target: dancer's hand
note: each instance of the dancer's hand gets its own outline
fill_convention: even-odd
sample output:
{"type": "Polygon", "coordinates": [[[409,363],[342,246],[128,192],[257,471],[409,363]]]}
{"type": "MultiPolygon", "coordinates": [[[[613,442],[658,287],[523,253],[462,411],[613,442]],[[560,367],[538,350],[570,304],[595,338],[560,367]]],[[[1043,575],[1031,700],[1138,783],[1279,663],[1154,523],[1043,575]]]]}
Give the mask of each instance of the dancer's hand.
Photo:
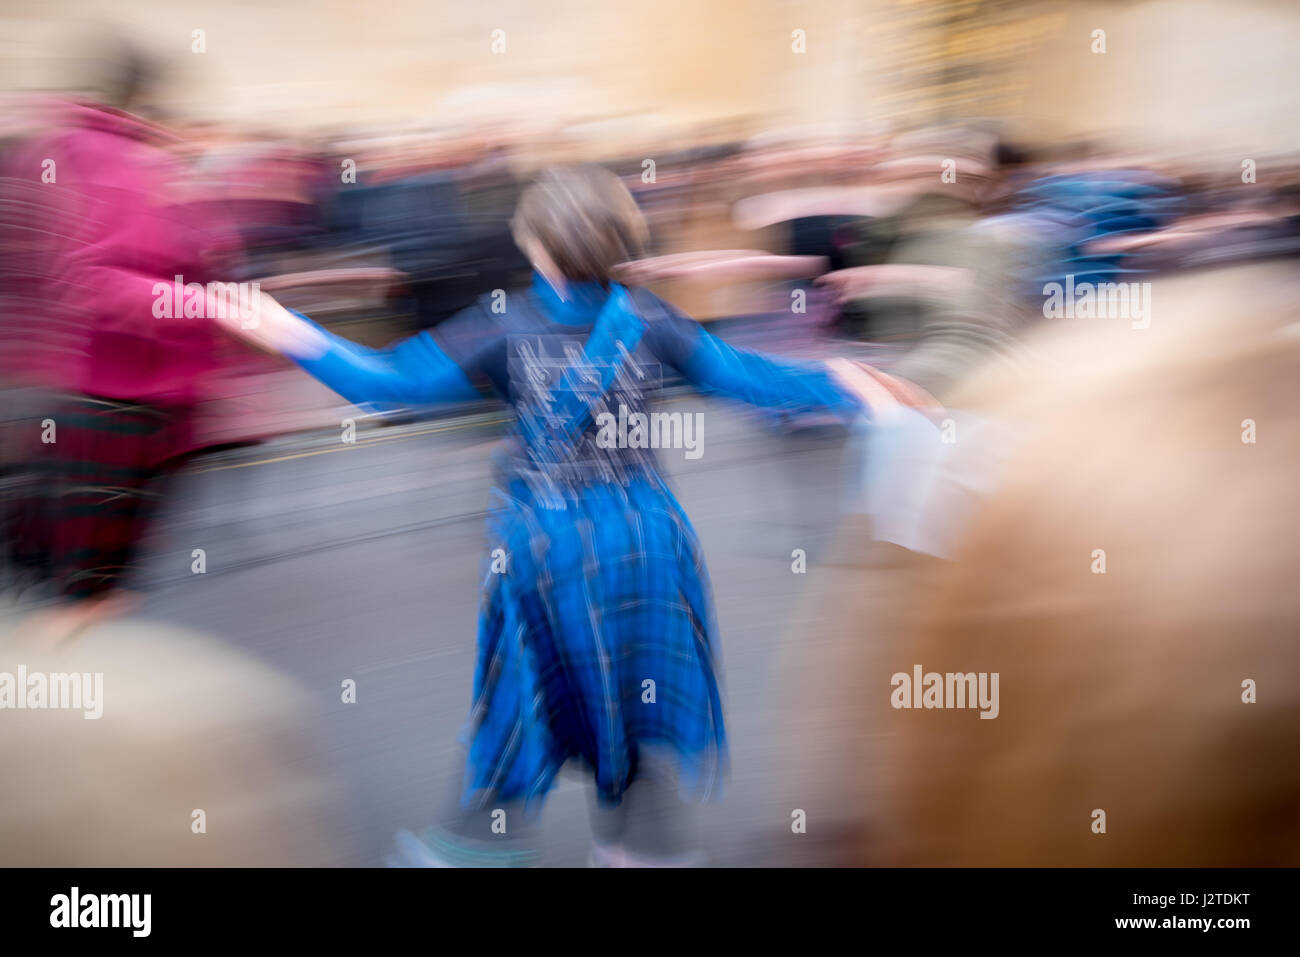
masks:
{"type": "Polygon", "coordinates": [[[266,292],[259,292],[248,310],[220,308],[214,303],[209,303],[208,315],[229,332],[262,349],[300,359],[318,358],[328,350],[329,342],[321,331],[309,322],[290,312],[266,292]]]}
{"type": "Polygon", "coordinates": [[[895,418],[904,406],[927,412],[938,411],[941,407],[937,400],[925,390],[907,380],[884,373],[867,364],[847,359],[838,358],[828,360],[827,365],[833,377],[846,391],[855,396],[869,409],[876,422],[887,422],[895,418]]]}

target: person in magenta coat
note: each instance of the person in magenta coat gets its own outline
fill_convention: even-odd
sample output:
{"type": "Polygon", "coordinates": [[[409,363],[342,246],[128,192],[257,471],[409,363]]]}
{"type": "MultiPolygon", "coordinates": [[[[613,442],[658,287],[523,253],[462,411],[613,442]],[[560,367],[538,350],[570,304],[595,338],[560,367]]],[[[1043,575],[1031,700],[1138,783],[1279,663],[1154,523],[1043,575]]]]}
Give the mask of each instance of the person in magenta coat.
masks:
{"type": "Polygon", "coordinates": [[[26,386],[37,398],[20,436],[28,481],[6,521],[11,554],[25,581],[34,576],[43,591],[76,603],[78,620],[94,610],[109,609],[157,501],[161,478],[198,444],[193,411],[218,372],[251,351],[201,316],[185,316],[184,301],[174,302],[176,285],[229,280],[238,249],[235,231],[208,208],[200,215],[194,205],[204,197],[187,187],[173,137],[124,109],[54,98],[41,106],[45,124],[4,156],[0,210],[0,374],[9,386],[26,386]]]}

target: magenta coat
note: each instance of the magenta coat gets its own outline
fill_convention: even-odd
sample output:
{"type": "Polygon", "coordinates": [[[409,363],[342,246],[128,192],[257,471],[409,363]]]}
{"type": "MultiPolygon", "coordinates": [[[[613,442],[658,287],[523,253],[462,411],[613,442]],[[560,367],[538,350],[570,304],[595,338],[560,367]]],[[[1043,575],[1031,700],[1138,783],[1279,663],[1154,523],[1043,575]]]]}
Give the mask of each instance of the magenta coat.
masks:
{"type": "Polygon", "coordinates": [[[233,224],[221,221],[220,206],[186,186],[183,168],[166,135],[135,117],[109,109],[56,101],[49,113],[50,125],[4,156],[3,215],[0,219],[0,286],[4,301],[0,316],[0,365],[8,379],[80,394],[184,409],[207,394],[219,370],[246,361],[250,353],[204,318],[157,317],[158,283],[229,281],[238,251],[233,224]]]}

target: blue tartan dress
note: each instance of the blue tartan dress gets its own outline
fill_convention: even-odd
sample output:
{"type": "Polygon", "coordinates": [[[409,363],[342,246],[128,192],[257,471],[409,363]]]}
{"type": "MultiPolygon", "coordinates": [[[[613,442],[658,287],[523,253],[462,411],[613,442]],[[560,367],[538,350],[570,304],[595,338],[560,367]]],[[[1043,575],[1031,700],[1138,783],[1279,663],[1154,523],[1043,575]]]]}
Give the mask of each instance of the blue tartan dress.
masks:
{"type": "Polygon", "coordinates": [[[785,362],[731,348],[648,292],[593,284],[569,285],[562,297],[538,276],[531,287],[494,300],[490,295],[447,322],[384,351],[368,350],[332,336],[325,356],[297,360],[305,369],[352,401],[410,405],[474,397],[476,380],[487,383],[515,409],[514,432],[496,455],[498,477],[492,493],[471,713],[465,729],[469,752],[463,803],[470,808],[517,800],[536,808],[566,761],[577,758],[592,771],[602,803],[617,803],[637,774],[638,758],[652,748],[675,758],[683,792],[700,800],[716,795],[726,763],[726,739],[718,674],[718,644],[708,576],[697,534],[660,474],[653,451],[600,441],[599,421],[609,422],[617,410],[643,413],[670,368],[698,388],[785,412],[830,411],[849,419],[860,410],[819,365],[785,362]]]}

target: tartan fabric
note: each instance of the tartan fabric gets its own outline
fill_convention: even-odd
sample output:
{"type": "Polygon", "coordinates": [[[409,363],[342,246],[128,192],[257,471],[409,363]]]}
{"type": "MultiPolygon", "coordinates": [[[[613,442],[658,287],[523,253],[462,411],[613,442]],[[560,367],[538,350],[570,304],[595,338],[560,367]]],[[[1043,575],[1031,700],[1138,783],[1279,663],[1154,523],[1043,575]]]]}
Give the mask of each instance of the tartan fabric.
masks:
{"type": "Polygon", "coordinates": [[[466,805],[519,801],[536,808],[566,760],[579,758],[594,774],[599,799],[617,804],[636,774],[642,748],[663,747],[677,756],[683,785],[701,799],[714,793],[726,747],[715,665],[714,628],[705,566],[695,533],[649,459],[621,457],[593,444],[590,431],[594,409],[616,401],[644,406],[645,397],[626,385],[631,359],[646,328],[624,289],[615,287],[602,305],[584,345],[558,369],[541,360],[542,340],[512,378],[520,452],[500,477],[489,522],[489,559],[480,618],[473,708],[470,715],[466,805]]]}
{"type": "Polygon", "coordinates": [[[597,440],[595,417],[623,406],[642,413],[659,389],[661,366],[677,370],[699,389],[781,412],[830,411],[849,418],[859,409],[821,366],[786,362],[732,348],[652,296],[617,286],[567,284],[563,295],[538,276],[530,290],[512,295],[503,314],[489,308],[490,297],[442,325],[382,351],[365,349],[325,333],[329,346],[323,355],[295,357],[304,369],[353,401],[427,403],[471,396],[474,381],[487,381],[515,410],[515,432],[496,457],[499,469],[491,513],[472,710],[464,732],[469,751],[462,804],[479,809],[510,801],[538,807],[563,763],[576,758],[592,769],[601,801],[619,803],[648,748],[675,760],[682,791],[701,799],[716,795],[727,757],[711,593],[698,538],[661,476],[652,450],[611,447],[597,440]]]}
{"type": "Polygon", "coordinates": [[[521,799],[528,804],[542,799],[565,760],[577,758],[593,771],[600,799],[615,804],[635,777],[641,749],[658,746],[677,756],[683,790],[702,800],[716,794],[725,762],[726,746],[717,668],[716,634],[707,573],[697,536],[683,512],[657,476],[646,475],[626,483],[596,483],[540,497],[529,482],[517,479],[496,492],[488,543],[507,555],[504,571],[494,571],[489,559],[480,618],[473,707],[466,730],[470,749],[464,802],[469,805],[521,799]]]}
{"type": "Polygon", "coordinates": [[[15,564],[52,583],[61,596],[76,599],[91,597],[112,589],[132,565],[139,542],[157,505],[160,480],[177,450],[187,448],[188,418],[182,414],[150,406],[85,397],[61,399],[48,417],[55,423],[54,443],[40,442],[41,425],[31,422],[27,474],[12,517],[11,548],[15,564]]]}

